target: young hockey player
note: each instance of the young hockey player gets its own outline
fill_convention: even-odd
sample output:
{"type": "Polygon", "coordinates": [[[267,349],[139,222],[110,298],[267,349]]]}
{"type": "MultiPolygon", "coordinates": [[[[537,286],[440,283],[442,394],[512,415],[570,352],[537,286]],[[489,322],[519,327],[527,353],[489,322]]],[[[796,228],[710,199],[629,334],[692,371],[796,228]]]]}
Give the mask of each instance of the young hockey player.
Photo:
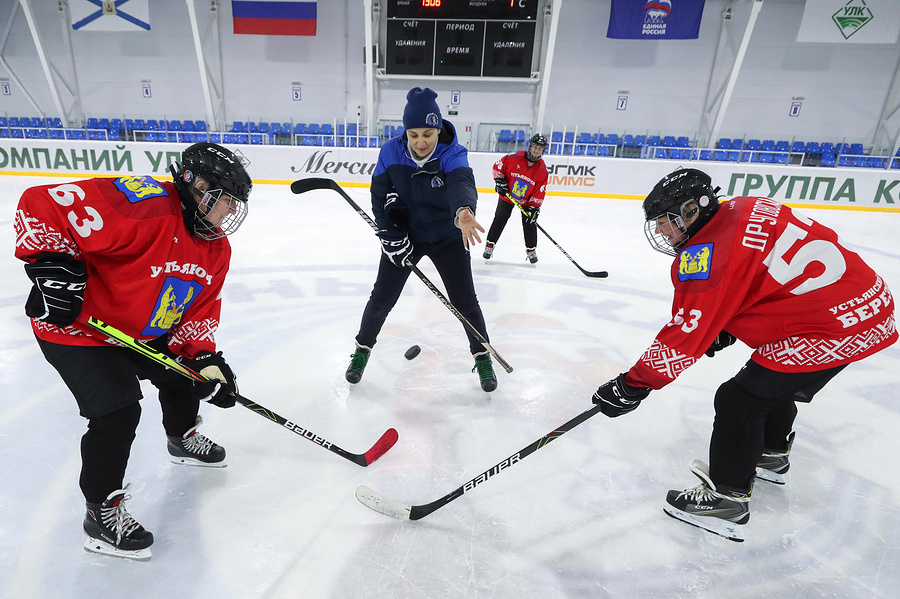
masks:
{"type": "Polygon", "coordinates": [[[528,213],[522,213],[522,223],[527,259],[533,264],[539,261],[536,254],[537,234],[536,223],[545,195],[548,172],[542,156],[548,145],[547,137],[536,133],[530,138],[528,149],[504,156],[493,165],[493,175],[499,197],[493,221],[488,232],[483,258],[488,259],[492,257],[494,249],[513,211],[519,211],[506,195],[511,195],[528,213]]]}
{"type": "Polygon", "coordinates": [[[25,307],[43,354],[72,392],[88,428],[81,440],[82,467],[79,481],[87,506],[84,524],[87,551],[141,560],[150,559],[153,536],[124,509],[129,485],[122,484],[141,412],[140,380],[149,380],[158,390],[168,451],[174,463],[219,467],[224,466],[225,450],[198,432],[200,399],[224,408],[235,405],[236,378],[214,343],[221,307],[220,295],[232,252],[226,236],[238,230],[245,217],[252,183],[243,165],[231,151],[212,143],[198,143],[183,150],[180,163],[170,167],[175,182],[160,182],[146,175],[99,178],[33,187],[23,193],[15,216],[16,256],[26,262],[25,271],[34,284],[25,307]],[[144,357],[85,332],[76,321],[91,315],[169,354],[210,378],[211,383],[196,383],[144,357]]]}
{"type": "MultiPolygon", "coordinates": [[[[405,131],[382,146],[371,184],[372,207],[383,249],[374,287],[363,314],[354,352],[345,375],[347,381],[354,384],[360,381],[378,335],[389,313],[396,303],[411,272],[407,264],[416,264],[427,255],[437,270],[446,288],[448,299],[484,338],[488,338],[484,319],[474,287],[469,248],[481,239],[478,233],[485,230],[474,218],[477,199],[474,175],[467,158],[467,151],[457,140],[455,129],[450,122],[442,119],[434,91],[416,87],[409,91],[403,117],[405,131]]],[[[482,389],[488,392],[496,390],[497,384],[490,356],[476,337],[467,330],[467,335],[482,389]]]]}
{"type": "Polygon", "coordinates": [[[884,280],[855,253],[843,246],[836,232],[767,197],[737,197],[719,204],[709,175],[694,168],[675,171],[659,182],[644,200],[645,232],[652,248],[676,258],[670,272],[675,291],[671,319],[636,364],[627,372],[600,386],[592,399],[609,418],[635,410],[651,391],[667,385],[705,353],[708,357],[739,340],[756,350],[743,368],[717,389],[708,465],[697,459],[689,467],[700,480],[699,487],[668,493],[664,510],[668,515],[736,541],[744,540],[743,525],[749,521],[749,500],[755,478],[784,485],[798,402],[809,402],[840,370],[893,344],[897,339],[893,300],[884,280]]]}

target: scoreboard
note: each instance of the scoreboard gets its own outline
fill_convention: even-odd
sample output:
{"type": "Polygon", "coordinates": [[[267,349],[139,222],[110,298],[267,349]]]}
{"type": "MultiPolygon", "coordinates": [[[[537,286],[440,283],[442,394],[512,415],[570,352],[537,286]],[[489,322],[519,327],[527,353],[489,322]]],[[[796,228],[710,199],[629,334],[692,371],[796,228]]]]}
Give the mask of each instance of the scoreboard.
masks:
{"type": "Polygon", "coordinates": [[[531,77],[539,0],[387,0],[385,73],[390,75],[453,76],[482,77],[531,77]]]}

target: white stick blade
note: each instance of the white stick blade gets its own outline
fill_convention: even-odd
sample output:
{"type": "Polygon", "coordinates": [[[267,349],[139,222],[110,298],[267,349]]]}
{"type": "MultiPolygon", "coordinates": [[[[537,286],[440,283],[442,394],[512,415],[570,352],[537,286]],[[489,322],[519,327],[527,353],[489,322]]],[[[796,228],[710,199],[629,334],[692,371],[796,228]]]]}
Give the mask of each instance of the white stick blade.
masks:
{"type": "Polygon", "coordinates": [[[365,506],[372,510],[388,516],[400,519],[410,519],[411,506],[402,504],[388,499],[363,484],[356,489],[356,498],[365,506]]]}

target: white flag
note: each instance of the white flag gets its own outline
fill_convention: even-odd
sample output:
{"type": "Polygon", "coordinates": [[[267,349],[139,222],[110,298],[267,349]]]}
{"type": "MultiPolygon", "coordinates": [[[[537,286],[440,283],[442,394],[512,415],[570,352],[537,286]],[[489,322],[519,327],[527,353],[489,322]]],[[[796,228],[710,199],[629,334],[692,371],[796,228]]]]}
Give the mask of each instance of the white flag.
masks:
{"type": "Polygon", "coordinates": [[[72,24],[73,29],[79,31],[150,31],[149,14],[149,0],[70,0],[69,4],[72,24]]]}
{"type": "Polygon", "coordinates": [[[861,43],[896,43],[900,32],[900,0],[807,0],[797,38],[798,42],[861,43]]]}

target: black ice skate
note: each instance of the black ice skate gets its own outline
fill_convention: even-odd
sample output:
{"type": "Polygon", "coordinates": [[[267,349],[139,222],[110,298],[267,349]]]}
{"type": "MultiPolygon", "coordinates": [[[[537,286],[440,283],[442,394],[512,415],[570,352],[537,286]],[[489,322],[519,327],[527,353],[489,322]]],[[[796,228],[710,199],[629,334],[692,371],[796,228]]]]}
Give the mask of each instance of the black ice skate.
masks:
{"type": "Polygon", "coordinates": [[[173,463],[179,464],[219,468],[228,466],[224,461],[226,454],[225,449],[196,431],[202,422],[202,418],[198,415],[196,419],[196,424],[181,437],[167,436],[167,446],[173,463]]]}
{"type": "Polygon", "coordinates": [[[494,249],[495,243],[487,241],[485,247],[483,254],[483,259],[491,259],[494,249]]]}
{"type": "Polygon", "coordinates": [[[726,489],[718,490],[709,477],[708,466],[700,460],[693,460],[690,464],[690,469],[701,481],[701,485],[684,491],[670,490],[666,498],[667,504],[663,508],[665,513],[677,519],[738,542],[742,542],[745,538],[743,528],[750,518],[749,506],[750,490],[742,491],[735,489],[726,489]]]}
{"type": "Polygon", "coordinates": [[[538,258],[536,254],[536,248],[526,248],[526,254],[527,258],[532,265],[538,262],[538,258]]]}
{"type": "Polygon", "coordinates": [[[130,484],[123,489],[113,491],[102,504],[86,502],[87,509],[83,526],[88,537],[83,548],[89,552],[141,561],[147,561],[153,556],[149,548],[153,543],[153,534],[147,531],[125,510],[124,501],[131,498],[127,494],[130,484]]]}
{"type": "Polygon", "coordinates": [[[481,388],[486,392],[493,392],[497,387],[497,380],[492,365],[491,358],[489,352],[485,351],[474,355],[475,361],[475,365],[472,370],[474,372],[477,370],[480,380],[481,388]]]}
{"type": "Polygon", "coordinates": [[[757,478],[772,483],[782,485],[786,484],[785,474],[790,469],[789,458],[790,450],[794,439],[795,433],[791,432],[787,439],[787,448],[781,451],[773,450],[764,450],[757,464],[756,471],[757,478]]]}
{"type": "Polygon", "coordinates": [[[355,352],[351,356],[351,361],[349,366],[345,373],[345,377],[347,381],[353,384],[358,383],[361,379],[371,353],[371,348],[357,343],[355,352]]]}

